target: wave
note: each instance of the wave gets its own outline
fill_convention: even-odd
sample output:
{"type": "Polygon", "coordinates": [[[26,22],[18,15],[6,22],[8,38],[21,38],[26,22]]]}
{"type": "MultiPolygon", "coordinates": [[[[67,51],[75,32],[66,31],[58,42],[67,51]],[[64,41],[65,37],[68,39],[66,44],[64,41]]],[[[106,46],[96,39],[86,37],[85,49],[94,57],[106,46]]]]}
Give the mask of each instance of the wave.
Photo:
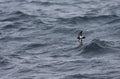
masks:
{"type": "Polygon", "coordinates": [[[111,24],[120,23],[120,18],[116,18],[118,19],[115,19],[105,24],[111,24]]]}
{"type": "Polygon", "coordinates": [[[90,79],[92,78],[86,75],[79,74],[75,74],[73,75],[69,75],[64,77],[63,79],[86,79],[90,78],[90,79]]]}
{"type": "Polygon", "coordinates": [[[14,23],[8,24],[2,27],[1,26],[1,30],[13,29],[20,28],[18,26],[22,25],[20,24],[22,23],[16,22],[14,23]]]}
{"type": "Polygon", "coordinates": [[[25,50],[28,50],[36,48],[43,47],[47,46],[49,44],[46,44],[42,43],[44,44],[40,43],[33,43],[29,44],[25,44],[24,46],[21,47],[25,50]]]}
{"type": "Polygon", "coordinates": [[[117,29],[116,32],[115,30],[113,35],[117,37],[119,37],[120,33],[120,29],[117,29]]]}
{"type": "Polygon", "coordinates": [[[58,22],[67,23],[74,24],[82,22],[91,21],[96,21],[94,22],[101,20],[103,21],[104,19],[105,21],[108,20],[118,18],[118,16],[116,15],[102,15],[98,16],[79,16],[68,18],[57,18],[58,20],[58,22]]]}
{"type": "Polygon", "coordinates": [[[47,5],[47,6],[55,4],[50,2],[46,2],[36,1],[31,1],[31,3],[38,3],[42,5],[47,5]]]}
{"type": "Polygon", "coordinates": [[[83,56],[89,56],[87,57],[92,56],[97,56],[109,53],[115,52],[115,50],[111,47],[109,42],[105,41],[102,41],[98,39],[94,39],[91,43],[87,45],[82,48],[82,52],[80,54],[83,56]]]}
{"type": "Polygon", "coordinates": [[[8,59],[7,59],[2,56],[0,56],[0,67],[3,67],[9,64],[9,63],[8,59]]]}
{"type": "MultiPolygon", "coordinates": [[[[115,78],[108,75],[110,73],[102,74],[97,73],[99,74],[81,74],[77,73],[79,74],[68,75],[61,79],[113,79],[115,78]]],[[[118,72],[118,71],[111,71],[114,72],[119,73],[118,72]]],[[[115,74],[116,73],[114,73],[114,74],[115,74]]],[[[119,78],[119,77],[118,76],[118,78],[119,78]]]]}
{"type": "Polygon", "coordinates": [[[0,41],[4,42],[15,41],[27,41],[29,39],[26,39],[30,37],[16,37],[10,36],[6,36],[1,38],[0,37],[0,41]]]}
{"type": "Polygon", "coordinates": [[[70,4],[63,2],[65,3],[61,2],[63,3],[54,2],[48,1],[50,2],[43,1],[45,2],[41,1],[30,1],[30,3],[35,3],[46,6],[57,5],[68,5],[70,4]]]}
{"type": "Polygon", "coordinates": [[[75,33],[77,29],[75,28],[68,28],[64,27],[60,27],[58,28],[54,28],[53,33],[60,33],[67,34],[71,34],[75,33]]]}
{"type": "Polygon", "coordinates": [[[36,16],[30,15],[29,15],[21,11],[16,11],[14,12],[13,12],[7,15],[7,19],[6,17],[2,20],[0,21],[15,21],[28,19],[31,19],[36,16]]]}

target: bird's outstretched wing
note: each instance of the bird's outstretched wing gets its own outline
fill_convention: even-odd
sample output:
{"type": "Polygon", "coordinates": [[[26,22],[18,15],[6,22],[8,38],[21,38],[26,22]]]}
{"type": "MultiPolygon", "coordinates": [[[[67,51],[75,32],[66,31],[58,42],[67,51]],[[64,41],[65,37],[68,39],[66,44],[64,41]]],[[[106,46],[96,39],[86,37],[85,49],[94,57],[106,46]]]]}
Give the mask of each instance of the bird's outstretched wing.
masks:
{"type": "Polygon", "coordinates": [[[78,39],[80,39],[79,35],[77,38],[78,39]]]}
{"type": "Polygon", "coordinates": [[[82,38],[85,39],[85,37],[82,38]]]}

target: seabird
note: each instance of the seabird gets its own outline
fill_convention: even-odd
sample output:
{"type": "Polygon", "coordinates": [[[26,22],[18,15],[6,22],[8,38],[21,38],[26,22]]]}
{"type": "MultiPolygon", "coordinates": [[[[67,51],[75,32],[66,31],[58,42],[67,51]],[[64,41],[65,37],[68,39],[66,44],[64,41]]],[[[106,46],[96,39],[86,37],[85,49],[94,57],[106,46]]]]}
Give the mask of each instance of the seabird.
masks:
{"type": "Polygon", "coordinates": [[[85,37],[83,35],[83,31],[80,31],[77,38],[79,40],[80,44],[81,47],[83,44],[83,39],[85,39],[85,37]]]}

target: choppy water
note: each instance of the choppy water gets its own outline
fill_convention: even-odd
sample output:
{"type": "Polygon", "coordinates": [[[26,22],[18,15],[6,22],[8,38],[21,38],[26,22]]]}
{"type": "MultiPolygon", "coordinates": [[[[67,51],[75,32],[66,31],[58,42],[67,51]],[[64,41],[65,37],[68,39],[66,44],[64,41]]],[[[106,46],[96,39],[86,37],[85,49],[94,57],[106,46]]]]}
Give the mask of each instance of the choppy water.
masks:
{"type": "Polygon", "coordinates": [[[0,0],[0,79],[120,79],[120,0],[0,0]],[[84,45],[81,47],[79,47],[79,43],[77,39],[77,35],[81,29],[86,37],[84,41],[84,45]]]}

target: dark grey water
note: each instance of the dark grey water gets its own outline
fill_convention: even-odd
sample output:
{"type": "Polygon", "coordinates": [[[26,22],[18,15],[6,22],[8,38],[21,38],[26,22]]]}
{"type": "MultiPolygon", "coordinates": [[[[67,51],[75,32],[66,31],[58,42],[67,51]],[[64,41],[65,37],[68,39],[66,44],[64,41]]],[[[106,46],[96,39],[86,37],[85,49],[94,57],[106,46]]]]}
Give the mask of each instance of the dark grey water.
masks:
{"type": "Polygon", "coordinates": [[[120,79],[120,0],[0,0],[0,79],[120,79]],[[81,29],[86,37],[84,41],[84,45],[81,47],[79,47],[79,43],[77,39],[77,35],[81,29]]]}

